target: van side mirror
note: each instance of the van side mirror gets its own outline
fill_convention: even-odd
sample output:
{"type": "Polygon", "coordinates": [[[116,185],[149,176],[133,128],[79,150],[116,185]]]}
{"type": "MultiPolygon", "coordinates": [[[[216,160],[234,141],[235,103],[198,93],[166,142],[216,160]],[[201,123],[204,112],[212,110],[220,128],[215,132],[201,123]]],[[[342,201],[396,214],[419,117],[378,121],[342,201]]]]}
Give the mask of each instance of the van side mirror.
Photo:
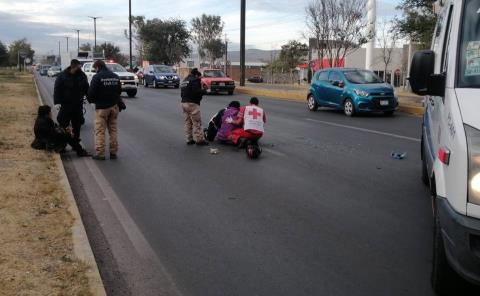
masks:
{"type": "Polygon", "coordinates": [[[435,58],[435,53],[431,50],[423,50],[415,53],[412,60],[411,65],[409,81],[413,92],[418,95],[444,96],[446,83],[446,74],[434,74],[435,58]]]}

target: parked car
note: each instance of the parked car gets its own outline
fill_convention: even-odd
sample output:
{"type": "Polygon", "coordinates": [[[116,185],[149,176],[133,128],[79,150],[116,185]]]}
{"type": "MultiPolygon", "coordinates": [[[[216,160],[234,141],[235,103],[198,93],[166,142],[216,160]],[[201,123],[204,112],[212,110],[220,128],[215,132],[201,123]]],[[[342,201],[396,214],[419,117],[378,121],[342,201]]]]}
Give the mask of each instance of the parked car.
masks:
{"type": "Polygon", "coordinates": [[[480,93],[480,31],[478,27],[480,19],[479,0],[447,0],[437,1],[435,11],[439,13],[431,50],[419,51],[413,57],[410,69],[410,85],[416,94],[425,96],[425,112],[423,118],[421,144],[422,180],[429,189],[428,197],[432,204],[433,222],[432,232],[433,257],[424,259],[432,261],[431,283],[437,295],[470,295],[479,295],[480,283],[480,109],[479,101],[480,93]],[[476,289],[466,283],[477,284],[476,289]],[[467,281],[459,281],[460,277],[467,281]]]}
{"type": "Polygon", "coordinates": [[[153,86],[153,88],[164,87],[170,87],[179,88],[180,82],[180,78],[173,70],[170,66],[164,65],[151,65],[146,67],[143,75],[143,83],[145,87],[153,86]]]}
{"type": "Polygon", "coordinates": [[[202,78],[201,77],[202,87],[210,93],[218,93],[225,92],[229,94],[229,95],[233,95],[235,88],[235,82],[231,78],[227,77],[223,71],[219,70],[212,69],[210,70],[204,70],[202,78]]]}
{"type": "Polygon", "coordinates": [[[388,115],[393,115],[398,106],[398,100],[394,93],[393,87],[389,84],[384,82],[381,78],[371,71],[362,69],[350,68],[334,68],[320,71],[315,74],[310,87],[307,102],[309,110],[315,111],[320,107],[328,107],[343,110],[346,116],[353,116],[358,113],[363,112],[382,112],[388,115]]]}
{"type": "Polygon", "coordinates": [[[248,80],[249,82],[256,83],[263,83],[264,81],[262,76],[251,76],[248,80]]]}
{"type": "Polygon", "coordinates": [[[42,76],[46,76],[48,75],[48,71],[50,67],[49,65],[42,65],[40,68],[39,74],[42,76]]]}
{"type": "MultiPolygon", "coordinates": [[[[105,62],[108,69],[118,75],[121,83],[122,92],[126,92],[128,96],[132,98],[136,96],[137,92],[138,79],[135,74],[128,72],[124,67],[119,64],[111,62],[105,62]]],[[[92,77],[96,74],[92,61],[84,64],[82,68],[87,77],[90,84],[92,77]]]]}
{"type": "Polygon", "coordinates": [[[47,76],[50,77],[55,77],[59,74],[61,73],[61,68],[58,66],[53,66],[49,68],[47,72],[47,76]]]}

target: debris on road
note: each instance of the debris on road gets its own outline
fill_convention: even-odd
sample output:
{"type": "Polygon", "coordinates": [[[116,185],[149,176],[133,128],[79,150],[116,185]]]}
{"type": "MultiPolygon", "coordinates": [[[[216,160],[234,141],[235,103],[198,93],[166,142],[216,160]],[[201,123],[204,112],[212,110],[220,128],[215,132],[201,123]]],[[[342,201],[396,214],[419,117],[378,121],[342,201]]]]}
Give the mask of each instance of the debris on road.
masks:
{"type": "Polygon", "coordinates": [[[219,149],[217,148],[210,148],[210,154],[215,155],[219,154],[219,149]]]}
{"type": "Polygon", "coordinates": [[[398,152],[392,151],[391,153],[391,157],[396,160],[402,160],[406,158],[407,154],[406,152],[398,152]]]}

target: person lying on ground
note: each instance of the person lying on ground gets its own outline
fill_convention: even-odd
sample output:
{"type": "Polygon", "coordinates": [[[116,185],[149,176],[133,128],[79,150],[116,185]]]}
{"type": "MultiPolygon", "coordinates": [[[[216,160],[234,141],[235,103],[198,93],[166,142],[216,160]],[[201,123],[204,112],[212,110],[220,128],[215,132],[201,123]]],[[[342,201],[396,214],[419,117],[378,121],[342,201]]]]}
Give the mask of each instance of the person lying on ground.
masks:
{"type": "Polygon", "coordinates": [[[46,105],[38,107],[38,112],[34,127],[35,138],[31,145],[32,148],[40,150],[46,150],[58,152],[64,152],[68,143],[79,157],[91,156],[90,155],[73,136],[69,131],[59,126],[53,121],[52,116],[51,107],[46,105]]]}
{"type": "Polygon", "coordinates": [[[227,122],[237,126],[242,126],[242,128],[239,128],[232,131],[229,138],[234,145],[241,145],[248,140],[258,140],[263,136],[264,132],[264,125],[266,122],[266,116],[264,110],[258,106],[259,102],[258,98],[252,97],[250,100],[250,105],[248,106],[241,107],[236,119],[232,118],[227,119],[227,122]]]}
{"type": "Polygon", "coordinates": [[[226,142],[228,141],[231,134],[234,129],[238,128],[238,126],[234,125],[233,122],[226,122],[228,121],[232,121],[229,119],[237,118],[237,116],[240,110],[240,103],[237,101],[232,101],[224,111],[221,118],[221,124],[216,136],[217,141],[226,142]]]}

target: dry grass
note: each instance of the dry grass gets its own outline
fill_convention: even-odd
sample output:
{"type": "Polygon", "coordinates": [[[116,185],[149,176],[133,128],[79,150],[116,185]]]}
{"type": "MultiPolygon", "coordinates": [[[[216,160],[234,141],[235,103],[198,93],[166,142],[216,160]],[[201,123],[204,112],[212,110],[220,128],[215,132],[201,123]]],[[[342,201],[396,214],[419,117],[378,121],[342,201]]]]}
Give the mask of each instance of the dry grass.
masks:
{"type": "Polygon", "coordinates": [[[87,278],[85,274],[86,266],[74,258],[71,230],[73,219],[68,210],[64,190],[58,185],[59,173],[52,154],[44,151],[37,151],[30,148],[34,118],[38,104],[31,75],[5,72],[0,72],[0,295],[90,295],[87,278]]]}

